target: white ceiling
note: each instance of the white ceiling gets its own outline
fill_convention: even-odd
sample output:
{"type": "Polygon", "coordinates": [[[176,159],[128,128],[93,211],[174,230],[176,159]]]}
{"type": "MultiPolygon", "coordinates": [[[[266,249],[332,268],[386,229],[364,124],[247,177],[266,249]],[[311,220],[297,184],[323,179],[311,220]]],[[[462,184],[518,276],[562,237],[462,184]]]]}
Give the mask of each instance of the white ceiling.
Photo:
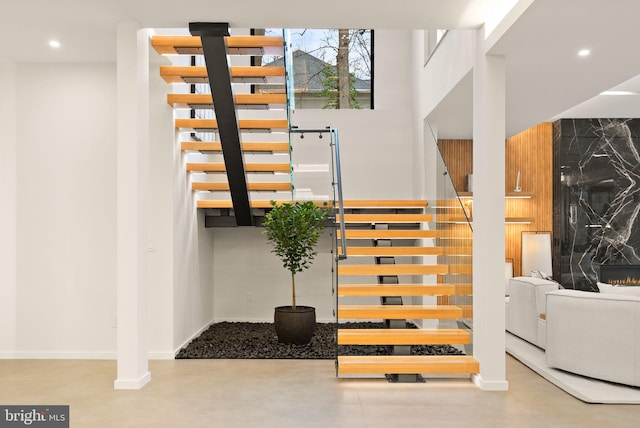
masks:
{"type": "MultiPolygon", "coordinates": [[[[116,55],[116,27],[118,22],[135,20],[143,27],[164,28],[183,28],[193,21],[228,22],[235,28],[266,27],[315,28],[427,29],[431,28],[468,29],[476,28],[489,19],[489,15],[509,3],[532,4],[492,47],[491,53],[505,55],[507,71],[507,135],[512,135],[540,122],[559,117],[637,117],[640,110],[640,95],[619,97],[601,96],[589,100],[602,91],[624,82],[624,89],[640,92],[640,56],[637,45],[640,38],[640,0],[403,0],[399,2],[372,2],[368,0],[324,0],[320,4],[315,0],[224,0],[174,0],[3,0],[0,16],[0,58],[16,62],[112,62],[116,55]],[[587,58],[577,58],[577,50],[589,47],[593,54],[587,58]],[[60,49],[52,50],[47,43],[52,37],[63,43],[60,49]]],[[[471,119],[472,79],[468,75],[432,115],[438,118],[438,135],[447,138],[471,138],[471,119]]]]}

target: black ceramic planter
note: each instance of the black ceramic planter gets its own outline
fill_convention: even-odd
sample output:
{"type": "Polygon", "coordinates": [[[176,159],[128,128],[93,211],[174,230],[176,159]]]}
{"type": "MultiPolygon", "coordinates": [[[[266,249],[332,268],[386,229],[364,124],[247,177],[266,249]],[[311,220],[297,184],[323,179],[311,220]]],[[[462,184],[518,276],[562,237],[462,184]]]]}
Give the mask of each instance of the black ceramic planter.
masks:
{"type": "Polygon", "coordinates": [[[274,320],[274,324],[279,342],[299,345],[308,343],[311,339],[315,330],[316,322],[315,308],[306,306],[296,306],[295,312],[291,306],[275,307],[274,320]]]}

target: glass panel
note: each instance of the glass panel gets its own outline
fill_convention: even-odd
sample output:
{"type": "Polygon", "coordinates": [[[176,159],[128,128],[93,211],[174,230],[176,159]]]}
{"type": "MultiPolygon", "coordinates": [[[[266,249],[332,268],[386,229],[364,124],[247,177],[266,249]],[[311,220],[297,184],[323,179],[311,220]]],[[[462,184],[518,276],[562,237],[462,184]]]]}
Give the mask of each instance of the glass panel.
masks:
{"type": "MultiPolygon", "coordinates": [[[[437,199],[433,205],[430,200],[431,209],[435,219],[435,229],[439,231],[436,245],[443,248],[442,255],[438,256],[438,264],[449,265],[449,274],[438,276],[438,283],[453,285],[454,291],[449,295],[438,296],[438,305],[453,305],[461,307],[463,311],[463,319],[457,321],[457,328],[471,328],[473,324],[472,263],[472,242],[473,234],[471,222],[473,206],[471,198],[461,199],[454,185],[439,148],[438,147],[437,172],[437,199]]],[[[471,354],[471,347],[465,350],[467,354],[471,354]]],[[[438,140],[433,136],[434,141],[438,140]]]]}

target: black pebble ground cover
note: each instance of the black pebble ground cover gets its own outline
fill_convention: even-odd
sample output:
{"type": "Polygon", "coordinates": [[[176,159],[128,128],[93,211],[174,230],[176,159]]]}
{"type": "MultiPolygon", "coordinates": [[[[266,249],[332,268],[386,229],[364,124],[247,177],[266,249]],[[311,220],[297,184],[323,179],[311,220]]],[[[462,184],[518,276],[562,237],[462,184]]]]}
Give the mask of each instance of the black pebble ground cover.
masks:
{"type": "MultiPolygon", "coordinates": [[[[336,354],[341,355],[390,355],[390,348],[386,346],[350,345],[336,347],[335,338],[336,325],[332,323],[318,323],[313,337],[307,345],[296,345],[279,343],[272,323],[222,322],[213,324],[199,336],[193,340],[177,354],[176,359],[336,359],[336,354]]],[[[412,354],[417,355],[463,355],[461,351],[451,345],[420,345],[412,347],[412,354]]],[[[383,323],[359,322],[340,324],[340,328],[383,328],[383,323]]],[[[408,328],[416,328],[411,324],[407,324],[408,328]]]]}

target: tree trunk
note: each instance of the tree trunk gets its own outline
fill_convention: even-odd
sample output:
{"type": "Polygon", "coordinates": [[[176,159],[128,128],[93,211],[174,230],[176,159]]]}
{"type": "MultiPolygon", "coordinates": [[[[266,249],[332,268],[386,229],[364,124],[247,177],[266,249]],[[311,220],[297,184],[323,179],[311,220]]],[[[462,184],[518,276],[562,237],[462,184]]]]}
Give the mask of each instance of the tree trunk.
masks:
{"type": "Polygon", "coordinates": [[[338,29],[338,47],[337,60],[338,94],[338,103],[337,108],[342,109],[346,109],[350,108],[350,86],[349,63],[349,29],[338,29]]]}
{"type": "Polygon", "coordinates": [[[292,279],[291,277],[292,283],[292,308],[295,312],[296,308],[296,304],[295,287],[295,278],[293,272],[292,275],[292,279]]]}

